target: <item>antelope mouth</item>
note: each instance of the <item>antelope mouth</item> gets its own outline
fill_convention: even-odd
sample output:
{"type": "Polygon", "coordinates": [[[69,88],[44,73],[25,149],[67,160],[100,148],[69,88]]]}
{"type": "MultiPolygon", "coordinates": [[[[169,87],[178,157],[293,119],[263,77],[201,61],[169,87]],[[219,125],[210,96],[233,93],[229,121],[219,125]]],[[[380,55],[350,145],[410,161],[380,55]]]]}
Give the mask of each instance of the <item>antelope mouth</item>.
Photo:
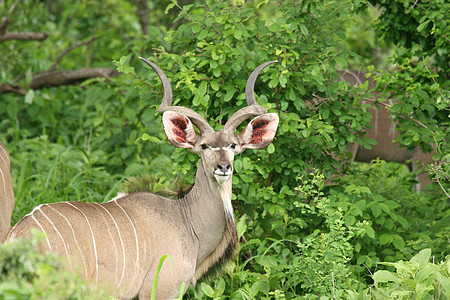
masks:
{"type": "Polygon", "coordinates": [[[228,181],[231,177],[231,172],[227,173],[219,172],[214,172],[214,176],[216,180],[220,185],[228,181]]]}

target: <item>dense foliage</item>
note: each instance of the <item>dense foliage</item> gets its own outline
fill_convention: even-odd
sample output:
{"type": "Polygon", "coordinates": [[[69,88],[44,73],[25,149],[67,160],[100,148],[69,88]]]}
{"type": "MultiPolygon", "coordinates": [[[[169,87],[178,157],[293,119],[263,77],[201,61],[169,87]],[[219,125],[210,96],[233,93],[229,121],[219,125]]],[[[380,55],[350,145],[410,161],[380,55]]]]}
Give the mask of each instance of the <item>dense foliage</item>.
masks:
{"type": "MultiPolygon", "coordinates": [[[[0,138],[11,154],[16,203],[13,219],[14,223],[38,204],[59,201],[108,201],[114,196],[122,179],[137,174],[150,174],[154,190],[174,188],[178,179],[185,184],[192,183],[198,157],[186,150],[174,149],[166,141],[157,111],[162,95],[159,78],[135,58],[143,56],[155,62],[166,72],[174,89],[174,103],[196,109],[217,130],[238,109],[245,105],[244,87],[247,77],[255,67],[264,61],[279,60],[259,75],[255,90],[259,103],[280,116],[280,124],[275,141],[265,150],[245,152],[234,161],[233,197],[241,245],[236,262],[229,265],[218,279],[201,283],[197,292],[191,289],[187,297],[253,299],[336,298],[365,299],[445,297],[450,297],[448,266],[450,222],[449,198],[449,144],[448,55],[450,34],[445,16],[449,4],[422,1],[416,6],[404,0],[390,1],[224,1],[212,0],[189,3],[114,0],[110,1],[83,1],[77,4],[61,1],[44,2],[21,1],[11,10],[13,3],[0,3],[10,20],[8,31],[42,31],[49,35],[45,41],[0,41],[1,83],[21,87],[25,91],[0,94],[0,138]],[[400,143],[411,148],[420,145],[424,150],[436,149],[435,159],[442,159],[433,170],[441,186],[431,186],[426,194],[412,191],[415,176],[402,165],[377,161],[370,164],[342,164],[350,155],[345,151],[348,143],[357,142],[369,148],[372,143],[362,133],[370,118],[367,107],[360,99],[373,96],[362,87],[351,90],[345,82],[337,82],[336,69],[368,69],[377,81],[377,89],[383,98],[396,98],[391,110],[400,122],[400,143]],[[29,89],[33,79],[43,72],[95,67],[117,68],[121,76],[86,79],[80,84],[29,89]],[[372,60],[368,54],[357,56],[361,49],[371,49],[374,55],[393,53],[390,57],[380,56],[372,60]],[[336,185],[325,185],[330,177],[345,170],[347,176],[338,179],[336,185]],[[365,64],[376,60],[389,69],[379,70],[365,64]],[[371,32],[359,39],[355,28],[366,28],[371,32]],[[377,51],[378,44],[390,48],[377,51]]],[[[49,268],[58,267],[53,260],[43,260],[49,268]]],[[[27,245],[15,252],[30,251],[27,245]]],[[[43,281],[42,274],[29,275],[43,281]]],[[[10,253],[6,245],[0,254],[10,253]]]]}

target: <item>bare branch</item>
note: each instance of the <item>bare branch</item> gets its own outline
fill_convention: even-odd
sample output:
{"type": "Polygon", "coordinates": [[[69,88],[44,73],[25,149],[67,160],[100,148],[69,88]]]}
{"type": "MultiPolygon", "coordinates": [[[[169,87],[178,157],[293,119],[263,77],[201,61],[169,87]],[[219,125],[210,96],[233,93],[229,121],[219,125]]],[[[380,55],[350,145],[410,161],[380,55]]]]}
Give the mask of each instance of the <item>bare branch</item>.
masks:
{"type": "Polygon", "coordinates": [[[94,68],[92,69],[68,70],[62,71],[48,72],[33,78],[30,84],[30,89],[38,89],[44,87],[66,85],[73,84],[90,78],[103,77],[110,78],[108,77],[116,76],[120,73],[114,69],[104,68],[94,68]]]}
{"type": "Polygon", "coordinates": [[[5,17],[3,22],[0,26],[0,36],[4,35],[6,33],[7,27],[10,21],[8,17],[5,17]]]}
{"type": "Polygon", "coordinates": [[[75,44],[65,50],[56,58],[54,63],[53,64],[49,69],[49,71],[56,69],[56,68],[58,64],[65,55],[71,51],[77,48],[90,43],[99,38],[97,37],[93,37],[89,39],[89,40],[75,44]]]}
{"type": "Polygon", "coordinates": [[[315,48],[314,48],[310,50],[301,60],[297,66],[294,72],[297,72],[300,67],[303,63],[306,58],[314,51],[317,49],[315,48]]]}
{"type": "Polygon", "coordinates": [[[6,83],[4,84],[0,84],[0,94],[10,92],[17,93],[22,95],[26,94],[26,89],[22,87],[9,84],[10,83],[6,83]]]}
{"type": "Polygon", "coordinates": [[[44,33],[26,32],[6,32],[5,34],[1,35],[0,36],[0,42],[6,41],[9,40],[21,40],[25,41],[34,40],[42,41],[46,39],[48,35],[44,33]]]}
{"type": "Polygon", "coordinates": [[[8,12],[8,17],[11,15],[17,5],[20,1],[21,0],[18,0],[14,1],[14,2],[10,8],[8,12]]]}

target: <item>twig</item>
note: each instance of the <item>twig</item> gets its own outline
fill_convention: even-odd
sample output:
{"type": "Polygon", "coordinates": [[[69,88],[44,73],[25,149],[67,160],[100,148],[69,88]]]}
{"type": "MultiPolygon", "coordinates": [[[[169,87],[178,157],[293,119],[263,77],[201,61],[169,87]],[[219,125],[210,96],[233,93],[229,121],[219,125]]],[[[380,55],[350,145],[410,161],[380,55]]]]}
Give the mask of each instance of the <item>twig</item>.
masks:
{"type": "MultiPolygon", "coordinates": [[[[425,61],[423,56],[422,55],[422,59],[424,67],[425,67],[434,83],[437,85],[435,86],[439,86],[434,77],[431,73],[431,72],[427,66],[426,67],[425,61]]],[[[438,89],[439,92],[442,98],[445,99],[445,97],[442,93],[440,89],[438,89]]]]}
{"type": "MultiPolygon", "coordinates": [[[[415,122],[421,126],[427,129],[429,129],[429,127],[428,127],[421,122],[409,116],[403,115],[398,115],[398,116],[403,118],[407,118],[415,122]]],[[[374,103],[383,105],[384,106],[387,108],[392,108],[392,105],[387,104],[382,102],[377,102],[379,101],[369,98],[363,98],[363,100],[374,102],[374,103]]],[[[434,131],[430,130],[433,135],[435,134],[434,131]]]]}
{"type": "Polygon", "coordinates": [[[11,6],[8,12],[8,13],[7,17],[9,17],[12,13],[17,5],[20,1],[21,0],[16,0],[11,6]]]}
{"type": "Polygon", "coordinates": [[[33,40],[42,41],[46,39],[47,39],[48,35],[44,33],[26,32],[7,32],[2,35],[0,35],[0,42],[6,41],[9,40],[21,40],[26,41],[33,40]]]}
{"type": "Polygon", "coordinates": [[[55,61],[49,69],[49,71],[55,70],[58,64],[65,55],[71,51],[77,48],[90,43],[99,38],[97,37],[93,37],[89,39],[89,40],[75,44],[63,51],[55,60],[55,61]]]}
{"type": "Polygon", "coordinates": [[[447,193],[445,189],[441,183],[439,179],[438,173],[436,172],[435,171],[436,179],[436,180],[442,190],[446,196],[450,199],[450,195],[447,193]]]}
{"type": "Polygon", "coordinates": [[[306,58],[314,51],[317,49],[315,48],[314,48],[310,50],[301,60],[297,66],[294,72],[295,73],[303,63],[306,58]]]}

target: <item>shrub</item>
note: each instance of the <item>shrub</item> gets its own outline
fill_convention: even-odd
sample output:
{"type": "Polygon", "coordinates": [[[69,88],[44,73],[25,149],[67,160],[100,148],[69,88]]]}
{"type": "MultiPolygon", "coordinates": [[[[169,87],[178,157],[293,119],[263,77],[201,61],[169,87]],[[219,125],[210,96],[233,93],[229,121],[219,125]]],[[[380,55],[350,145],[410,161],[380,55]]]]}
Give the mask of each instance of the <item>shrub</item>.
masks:
{"type": "Polygon", "coordinates": [[[36,232],[31,239],[20,240],[18,239],[7,242],[0,247],[0,299],[16,300],[29,299],[80,299],[105,299],[100,290],[95,292],[79,277],[65,268],[60,258],[48,253],[43,254],[33,249],[43,238],[43,234],[36,232]]]}

